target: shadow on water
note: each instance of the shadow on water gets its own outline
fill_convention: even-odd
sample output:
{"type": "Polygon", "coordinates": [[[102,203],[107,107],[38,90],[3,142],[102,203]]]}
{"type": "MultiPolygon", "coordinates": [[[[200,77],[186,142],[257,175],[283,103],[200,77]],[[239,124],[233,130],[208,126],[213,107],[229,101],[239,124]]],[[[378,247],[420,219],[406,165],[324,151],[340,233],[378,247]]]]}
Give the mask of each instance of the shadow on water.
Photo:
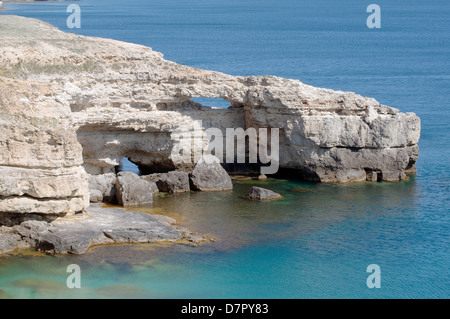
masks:
{"type": "Polygon", "coordinates": [[[153,204],[143,211],[163,214],[172,217],[185,226],[197,232],[209,234],[218,240],[214,243],[215,249],[225,249],[234,248],[266,240],[271,241],[306,235],[347,219],[363,219],[378,218],[385,213],[391,216],[409,214],[413,218],[416,206],[415,199],[415,180],[398,183],[371,183],[340,185],[328,185],[285,180],[267,180],[263,181],[247,180],[234,181],[234,191],[212,193],[198,192],[180,194],[157,196],[153,204]],[[281,200],[256,202],[241,198],[255,185],[268,188],[281,194],[285,197],[281,200]]]}

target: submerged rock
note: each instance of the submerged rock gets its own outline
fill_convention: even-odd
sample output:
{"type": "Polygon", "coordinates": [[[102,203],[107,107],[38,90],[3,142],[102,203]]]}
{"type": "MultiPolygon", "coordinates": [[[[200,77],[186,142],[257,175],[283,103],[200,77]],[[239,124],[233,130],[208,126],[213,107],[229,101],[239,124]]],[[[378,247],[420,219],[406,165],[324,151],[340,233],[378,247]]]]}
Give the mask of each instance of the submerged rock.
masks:
{"type": "Polygon", "coordinates": [[[31,290],[35,294],[39,295],[44,294],[48,296],[59,296],[63,294],[63,293],[67,291],[67,285],[60,281],[49,280],[32,278],[23,278],[21,279],[17,279],[12,281],[12,285],[18,288],[27,289],[31,290]]]}
{"type": "Polygon", "coordinates": [[[282,198],[283,196],[277,193],[267,189],[259,187],[253,186],[245,197],[249,199],[256,200],[273,200],[282,198]]]}
{"type": "Polygon", "coordinates": [[[149,293],[143,288],[130,285],[110,285],[103,287],[95,288],[95,293],[109,298],[118,298],[122,299],[127,298],[140,298],[148,297],[149,293]]]}
{"type": "Polygon", "coordinates": [[[149,203],[153,203],[153,189],[151,183],[142,179],[137,175],[131,172],[120,172],[117,176],[116,184],[117,194],[116,194],[119,205],[126,206],[149,203]]]}
{"type": "Polygon", "coordinates": [[[231,190],[233,186],[231,179],[227,172],[223,169],[218,158],[212,155],[204,155],[199,160],[190,176],[191,185],[194,190],[203,191],[214,191],[231,190]]]}

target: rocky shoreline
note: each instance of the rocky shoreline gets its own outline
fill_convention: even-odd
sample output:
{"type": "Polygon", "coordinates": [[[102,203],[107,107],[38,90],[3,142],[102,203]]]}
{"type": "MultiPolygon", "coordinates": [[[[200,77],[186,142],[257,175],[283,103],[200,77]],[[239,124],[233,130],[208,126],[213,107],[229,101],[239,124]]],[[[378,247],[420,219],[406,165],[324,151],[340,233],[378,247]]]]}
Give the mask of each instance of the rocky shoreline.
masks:
{"type": "MultiPolygon", "coordinates": [[[[108,209],[103,213],[90,203],[107,202],[126,206],[152,202],[154,192],[219,191],[232,189],[230,174],[241,172],[259,175],[259,170],[266,165],[265,157],[252,162],[250,149],[237,151],[230,156],[225,149],[216,148],[212,159],[194,155],[178,161],[180,150],[207,149],[212,143],[203,132],[212,129],[223,134],[213,142],[226,141],[225,133],[230,129],[269,133],[271,142],[276,138],[279,155],[274,161],[281,171],[289,171],[291,176],[317,182],[332,183],[401,181],[414,172],[419,153],[420,119],[413,113],[405,113],[358,94],[313,87],[299,81],[272,76],[236,76],[193,68],[165,60],[162,54],[144,46],[107,39],[95,38],[66,33],[42,21],[15,16],[0,15],[0,165],[0,244],[5,252],[15,247],[32,246],[44,251],[79,253],[94,244],[133,241],[153,241],[159,238],[150,228],[155,226],[162,240],[180,241],[183,232],[132,216],[142,221],[144,228],[129,228],[128,233],[120,227],[121,219],[112,217],[106,229],[100,220],[118,212],[108,209]],[[224,99],[230,103],[229,109],[219,109],[196,103],[191,99],[200,97],[224,99]],[[119,171],[121,162],[126,157],[142,171],[143,177],[119,171]],[[80,244],[70,245],[69,240],[78,241],[77,233],[82,238],[80,244]],[[79,232],[84,222],[87,233],[79,232]],[[227,159],[226,163],[218,163],[217,158],[227,159]],[[81,220],[79,216],[91,216],[81,220]]],[[[261,150],[264,139],[257,135],[255,149],[261,150]]],[[[254,197],[263,199],[267,194],[259,189],[254,197]]],[[[266,144],[266,153],[273,152],[272,143],[268,149],[266,144]]]]}
{"type": "Polygon", "coordinates": [[[193,245],[198,245],[202,242],[209,239],[182,227],[176,226],[174,219],[160,215],[153,215],[131,211],[116,207],[105,207],[101,204],[93,204],[83,213],[75,215],[70,218],[57,219],[51,222],[31,219],[11,227],[0,227],[0,254],[32,248],[44,253],[59,254],[84,254],[91,246],[131,243],[178,242],[193,245]]]}

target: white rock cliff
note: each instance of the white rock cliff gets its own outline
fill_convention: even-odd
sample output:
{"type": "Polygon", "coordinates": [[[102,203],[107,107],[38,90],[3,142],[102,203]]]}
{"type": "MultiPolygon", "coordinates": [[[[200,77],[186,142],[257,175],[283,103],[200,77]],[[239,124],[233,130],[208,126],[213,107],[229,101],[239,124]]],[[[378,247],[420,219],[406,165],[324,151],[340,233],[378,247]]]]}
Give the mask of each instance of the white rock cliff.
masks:
{"type": "MultiPolygon", "coordinates": [[[[114,173],[122,158],[126,157],[144,169],[155,173],[176,170],[191,171],[195,162],[179,164],[170,156],[176,142],[170,137],[174,131],[194,131],[194,121],[201,121],[203,128],[278,128],[280,132],[280,168],[294,170],[305,179],[325,182],[391,181],[404,179],[406,173],[415,172],[420,132],[420,120],[414,113],[404,113],[357,94],[313,87],[299,81],[270,76],[238,77],[216,72],[197,69],[165,60],[161,54],[143,46],[106,39],[88,37],[65,33],[41,21],[14,16],[0,16],[0,213],[5,214],[32,214],[69,215],[84,210],[89,204],[88,174],[96,175],[114,173]],[[229,100],[231,107],[227,109],[215,109],[195,103],[190,99],[197,97],[218,98],[229,100]]],[[[199,135],[199,144],[208,143],[199,135]]]]}

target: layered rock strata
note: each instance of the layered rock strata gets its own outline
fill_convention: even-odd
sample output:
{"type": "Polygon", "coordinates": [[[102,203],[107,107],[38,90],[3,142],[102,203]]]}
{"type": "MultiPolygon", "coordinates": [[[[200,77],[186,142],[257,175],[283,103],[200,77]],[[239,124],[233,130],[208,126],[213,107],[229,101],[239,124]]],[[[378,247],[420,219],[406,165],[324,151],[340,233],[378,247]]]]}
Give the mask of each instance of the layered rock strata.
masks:
{"type": "Polygon", "coordinates": [[[193,172],[196,162],[195,154],[187,161],[175,161],[176,150],[194,146],[205,148],[210,141],[203,133],[205,129],[216,128],[225,134],[227,128],[279,129],[279,168],[296,171],[302,178],[322,182],[394,181],[403,180],[406,173],[415,172],[421,121],[414,113],[402,113],[375,100],[353,93],[313,87],[299,81],[270,76],[235,76],[193,68],[165,60],[162,54],[144,46],[106,39],[94,38],[65,33],[41,21],[14,16],[0,16],[0,212],[11,221],[23,219],[24,214],[47,215],[54,218],[82,212],[88,205],[90,196],[98,201],[115,196],[115,174],[121,160],[126,157],[146,173],[166,173],[173,170],[193,172]],[[191,100],[198,97],[225,99],[231,104],[227,110],[204,106],[191,100]],[[190,139],[174,138],[180,134],[189,135],[190,139]]]}

